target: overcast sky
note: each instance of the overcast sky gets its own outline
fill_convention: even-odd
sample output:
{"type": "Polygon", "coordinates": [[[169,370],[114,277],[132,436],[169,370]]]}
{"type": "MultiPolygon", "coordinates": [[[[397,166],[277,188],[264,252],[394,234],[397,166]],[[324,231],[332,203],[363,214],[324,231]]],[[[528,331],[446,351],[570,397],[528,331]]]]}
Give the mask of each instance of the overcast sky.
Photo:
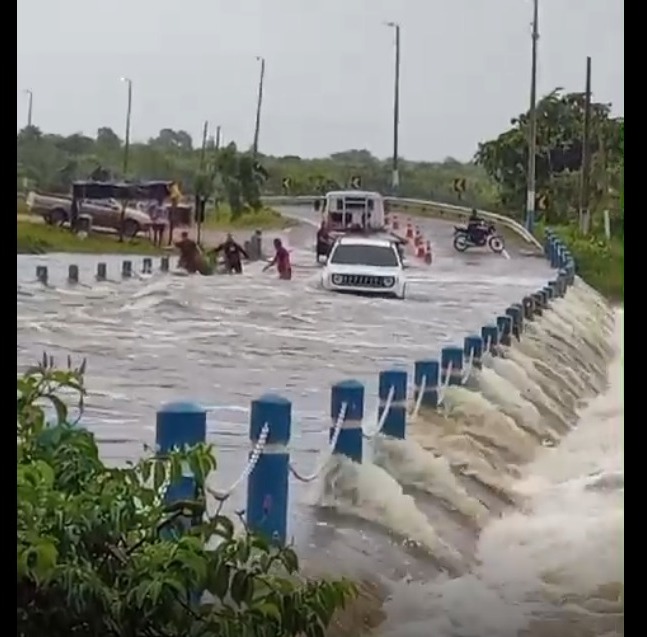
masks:
{"type": "MultiPolygon", "coordinates": [[[[223,125],[224,138],[248,146],[252,140],[260,54],[268,60],[259,148],[266,153],[317,156],[352,148],[367,148],[381,157],[391,153],[394,33],[383,22],[397,20],[402,27],[401,155],[413,159],[470,158],[480,140],[491,138],[506,128],[510,118],[527,108],[529,88],[531,0],[183,0],[19,0],[17,10],[17,127],[26,125],[28,88],[34,95],[33,122],[46,132],[94,134],[99,126],[111,126],[122,136],[125,126],[126,88],[119,77],[130,76],[134,87],[132,138],[143,141],[164,127],[184,128],[198,140],[204,119],[223,125]]],[[[624,8],[621,0],[540,0],[539,94],[561,85],[569,90],[584,90],[585,56],[592,55],[594,99],[613,103],[616,114],[624,113],[624,8]]]]}

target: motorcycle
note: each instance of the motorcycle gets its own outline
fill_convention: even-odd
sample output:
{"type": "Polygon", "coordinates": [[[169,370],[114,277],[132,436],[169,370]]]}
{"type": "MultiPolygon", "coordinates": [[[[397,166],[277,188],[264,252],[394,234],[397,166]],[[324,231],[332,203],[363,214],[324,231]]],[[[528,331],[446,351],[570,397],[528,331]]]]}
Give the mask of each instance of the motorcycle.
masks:
{"type": "Polygon", "coordinates": [[[505,250],[505,243],[503,237],[497,233],[494,223],[484,224],[478,240],[474,240],[473,233],[466,227],[455,226],[453,244],[455,249],[461,253],[472,247],[483,247],[487,245],[493,253],[500,254],[505,250]]]}

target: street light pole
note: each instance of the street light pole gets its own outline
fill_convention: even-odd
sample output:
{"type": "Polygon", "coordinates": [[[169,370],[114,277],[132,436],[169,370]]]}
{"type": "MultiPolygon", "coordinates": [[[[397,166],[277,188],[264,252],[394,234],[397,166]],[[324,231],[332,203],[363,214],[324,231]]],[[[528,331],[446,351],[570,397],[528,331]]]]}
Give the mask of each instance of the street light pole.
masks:
{"type": "Polygon", "coordinates": [[[526,214],[526,227],[528,231],[532,232],[534,227],[535,215],[536,181],[536,147],[537,125],[536,99],[537,79],[537,45],[539,37],[538,24],[538,8],[539,0],[533,0],[532,44],[531,65],[530,105],[529,114],[528,139],[527,193],[526,214]]]}
{"type": "Polygon", "coordinates": [[[32,125],[33,101],[33,93],[31,89],[25,89],[25,93],[27,94],[28,98],[27,121],[27,126],[29,129],[32,125]]]}
{"type": "Polygon", "coordinates": [[[258,154],[258,149],[260,129],[261,114],[263,94],[265,70],[265,57],[257,57],[256,59],[260,61],[260,74],[258,87],[258,91],[256,115],[253,145],[253,155],[254,157],[258,154]]]}
{"type": "Polygon", "coordinates": [[[395,49],[394,72],[394,92],[393,115],[393,145],[392,168],[392,194],[396,196],[399,186],[399,109],[400,77],[400,24],[393,22],[388,22],[387,25],[395,30],[395,49]]]}
{"type": "Polygon", "coordinates": [[[127,84],[127,100],[126,121],[126,125],[124,145],[123,166],[123,176],[126,180],[128,169],[129,160],[130,138],[132,103],[132,93],[133,85],[132,80],[126,77],[122,77],[121,80],[127,84]]]}

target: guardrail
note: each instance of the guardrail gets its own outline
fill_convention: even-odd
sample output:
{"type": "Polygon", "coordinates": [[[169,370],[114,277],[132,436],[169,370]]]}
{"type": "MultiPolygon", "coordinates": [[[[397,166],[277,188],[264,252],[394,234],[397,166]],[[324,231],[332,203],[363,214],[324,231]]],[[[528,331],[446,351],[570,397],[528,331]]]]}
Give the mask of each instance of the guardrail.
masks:
{"type": "MultiPolygon", "coordinates": [[[[301,482],[310,482],[319,477],[333,456],[343,456],[356,463],[364,462],[364,441],[380,436],[405,440],[408,420],[416,417],[420,409],[437,409],[442,407],[447,387],[467,384],[481,367],[484,353],[499,355],[512,345],[514,339],[522,340],[525,322],[534,320],[551,309],[551,301],[566,294],[575,277],[575,264],[570,252],[556,236],[548,231],[543,251],[557,274],[545,286],[510,306],[481,328],[480,333],[466,335],[462,345],[442,348],[439,358],[422,358],[414,362],[412,388],[408,370],[400,368],[379,371],[379,405],[376,425],[365,427],[365,384],[353,379],[339,382],[331,387],[328,433],[329,444],[319,463],[308,473],[296,468],[290,458],[290,444],[292,428],[292,403],[282,396],[267,394],[251,402],[249,430],[250,452],[248,461],[236,480],[224,490],[208,490],[217,501],[225,502],[243,482],[247,481],[246,515],[248,527],[279,543],[287,540],[290,487],[290,475],[301,482]]],[[[160,453],[206,441],[206,410],[198,404],[183,402],[166,404],[157,414],[156,445],[160,453]]],[[[191,474],[188,470],[181,479],[182,485],[166,495],[186,499],[192,492],[191,474]]]]}
{"type": "MultiPolygon", "coordinates": [[[[413,215],[434,216],[462,221],[466,220],[471,213],[472,208],[438,202],[410,198],[384,197],[386,205],[390,213],[397,212],[408,213],[413,215]]],[[[482,210],[478,210],[479,217],[505,227],[514,232],[526,242],[541,250],[542,245],[523,225],[513,219],[500,214],[482,210]]],[[[321,199],[321,195],[308,195],[306,196],[273,196],[263,197],[263,201],[269,205],[284,206],[296,206],[313,205],[316,199],[321,199]]]]}

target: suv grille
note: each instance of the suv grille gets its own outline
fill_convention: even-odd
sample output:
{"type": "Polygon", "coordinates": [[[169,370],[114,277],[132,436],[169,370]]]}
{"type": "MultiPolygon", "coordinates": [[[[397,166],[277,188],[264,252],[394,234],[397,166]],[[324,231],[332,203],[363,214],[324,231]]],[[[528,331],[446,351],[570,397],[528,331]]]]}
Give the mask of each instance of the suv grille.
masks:
{"type": "Polygon", "coordinates": [[[337,285],[344,286],[372,287],[377,288],[385,287],[384,282],[384,277],[371,275],[343,274],[345,275],[341,275],[341,280],[337,285]]]}

